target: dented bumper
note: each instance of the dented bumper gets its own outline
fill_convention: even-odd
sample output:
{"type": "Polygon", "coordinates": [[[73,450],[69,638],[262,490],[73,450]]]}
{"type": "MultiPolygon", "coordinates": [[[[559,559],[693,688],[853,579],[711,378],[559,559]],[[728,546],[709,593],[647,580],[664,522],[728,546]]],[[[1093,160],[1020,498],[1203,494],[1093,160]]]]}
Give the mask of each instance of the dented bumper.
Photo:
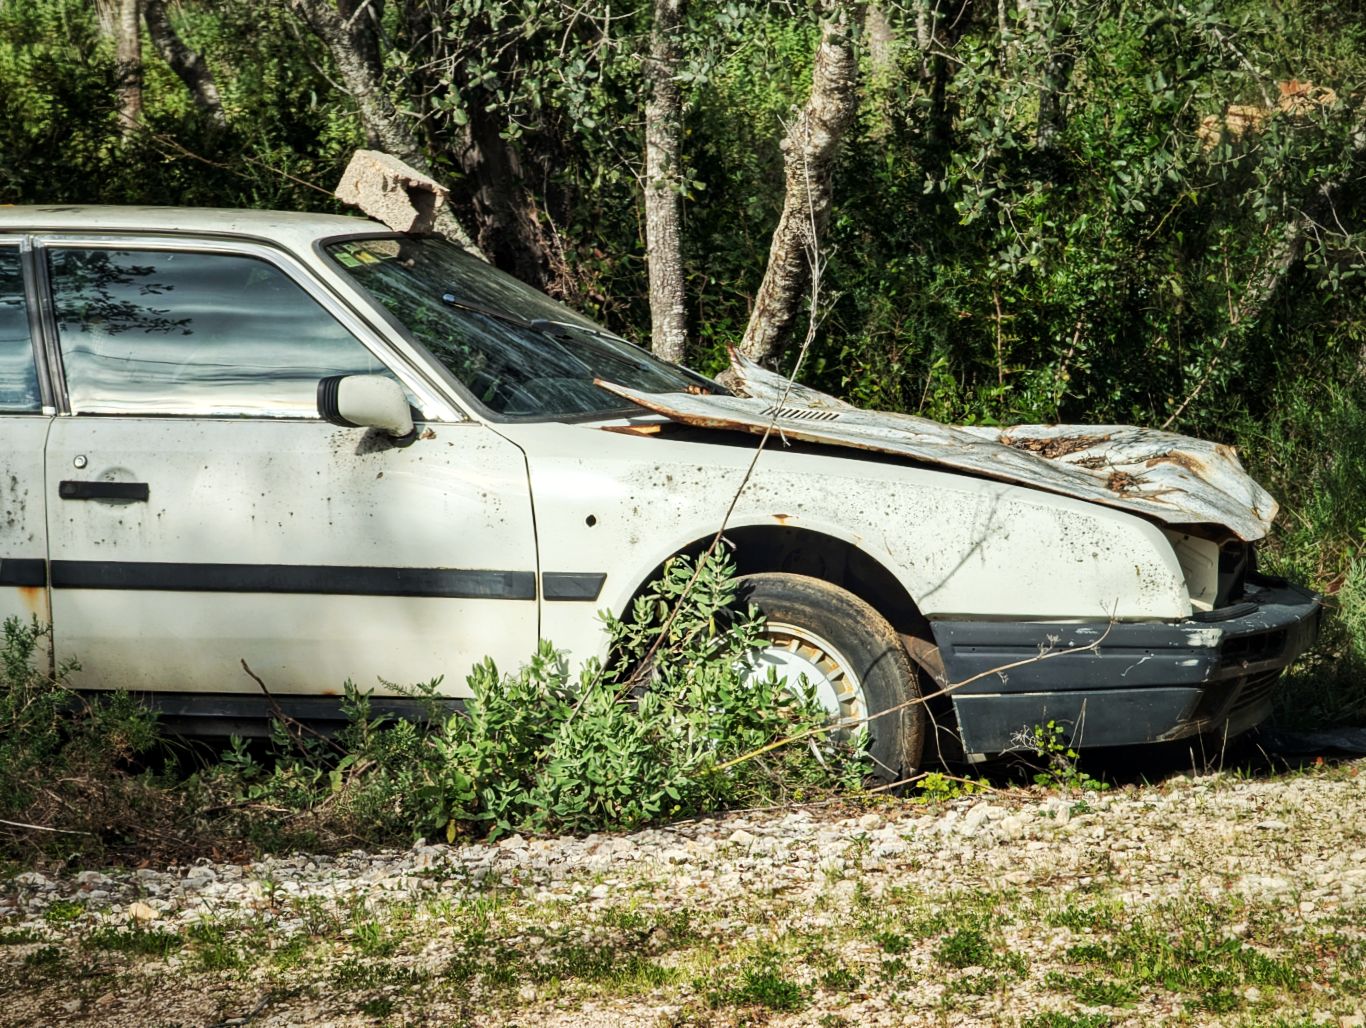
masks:
{"type": "Polygon", "coordinates": [[[965,752],[971,757],[1004,752],[1033,740],[1033,726],[1053,721],[1069,726],[1073,745],[1089,747],[1118,746],[1165,741],[1202,733],[1234,736],[1268,717],[1275,685],[1284,669],[1313,644],[1318,632],[1322,598],[1281,580],[1263,579],[1248,586],[1246,600],[1187,620],[1159,623],[938,621],[931,625],[952,693],[965,752]]]}

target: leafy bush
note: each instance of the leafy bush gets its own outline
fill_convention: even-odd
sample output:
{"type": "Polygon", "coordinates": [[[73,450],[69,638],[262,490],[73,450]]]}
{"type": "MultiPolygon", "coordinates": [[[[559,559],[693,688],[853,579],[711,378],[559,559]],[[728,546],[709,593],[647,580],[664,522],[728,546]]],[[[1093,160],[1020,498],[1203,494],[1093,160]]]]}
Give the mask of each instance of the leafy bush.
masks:
{"type": "MultiPolygon", "coordinates": [[[[61,828],[58,834],[72,847],[124,830],[137,816],[142,790],[135,776],[128,774],[129,762],[152,747],[159,738],[154,718],[125,693],[115,692],[94,699],[78,696],[65,683],[73,664],[46,672],[48,629],[10,617],[0,630],[0,810],[6,819],[61,828]]],[[[14,832],[10,825],[10,838],[32,838],[14,832]]]]}
{"type": "MultiPolygon", "coordinates": [[[[728,557],[712,556],[695,565],[682,558],[671,561],[654,587],[637,601],[627,621],[606,617],[613,653],[606,665],[590,660],[575,677],[548,642],[518,674],[502,677],[491,661],[478,666],[469,680],[474,698],[434,734],[428,782],[419,792],[420,819],[453,835],[460,822],[485,824],[494,832],[630,828],[664,817],[698,812],[734,801],[764,797],[792,782],[827,779],[829,774],[809,749],[781,754],[773,765],[746,759],[720,773],[718,767],[787,735],[818,729],[827,716],[812,700],[793,697],[775,677],[749,681],[746,655],[758,646],[762,621],[756,610],[737,611],[737,583],[728,557]]],[[[842,766],[851,756],[826,738],[823,745],[842,766]]]]}
{"type": "MultiPolygon", "coordinates": [[[[811,697],[795,697],[776,677],[750,681],[746,656],[758,646],[763,619],[738,603],[734,566],[722,553],[697,562],[673,559],[624,621],[603,615],[612,641],[608,661],[589,660],[576,674],[548,641],[515,674],[502,674],[491,660],[476,666],[468,679],[472,695],[461,711],[440,716],[435,700],[437,681],[412,691],[431,702],[430,718],[420,723],[372,717],[369,699],[348,683],[344,699],[349,724],[331,741],[283,723],[276,724],[272,760],[260,761],[239,741],[205,777],[220,792],[225,781],[233,781],[246,803],[296,812],[290,830],[374,842],[425,832],[453,839],[459,834],[631,829],[654,821],[712,810],[731,803],[766,801],[797,789],[857,782],[867,770],[855,740],[836,741],[823,730],[827,715],[811,697]],[[791,736],[803,736],[803,746],[779,747],[756,756],[756,751],[791,736]]],[[[258,843],[290,844],[290,835],[268,838],[260,829],[279,829],[275,821],[256,829],[258,843]]]]}

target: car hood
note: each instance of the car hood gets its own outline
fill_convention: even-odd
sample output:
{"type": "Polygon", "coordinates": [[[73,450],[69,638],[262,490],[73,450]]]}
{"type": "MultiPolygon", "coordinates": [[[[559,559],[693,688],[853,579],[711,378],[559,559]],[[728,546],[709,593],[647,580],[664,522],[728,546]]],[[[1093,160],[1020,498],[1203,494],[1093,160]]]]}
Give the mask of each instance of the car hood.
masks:
{"type": "Polygon", "coordinates": [[[1221,524],[1246,542],[1266,536],[1279,505],[1246,473],[1232,447],[1156,430],[1130,426],[1024,425],[1005,428],[952,426],[908,414],[867,411],[779,376],[734,353],[732,373],[741,395],[648,394],[603,381],[598,385],[642,407],[690,426],[764,434],[771,431],[780,438],[887,453],[1131,511],[1173,525],[1221,524]]]}

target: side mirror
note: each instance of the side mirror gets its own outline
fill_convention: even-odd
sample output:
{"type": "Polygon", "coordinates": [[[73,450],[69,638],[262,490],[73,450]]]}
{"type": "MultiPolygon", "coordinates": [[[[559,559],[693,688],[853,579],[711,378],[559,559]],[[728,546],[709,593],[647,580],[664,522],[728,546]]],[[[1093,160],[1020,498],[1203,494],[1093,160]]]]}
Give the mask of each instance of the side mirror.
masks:
{"type": "Polygon", "coordinates": [[[406,438],[413,434],[414,426],[408,401],[400,385],[393,379],[380,375],[352,375],[324,377],[318,382],[317,407],[320,417],[331,424],[347,427],[362,427],[378,429],[395,438],[406,438]]]}

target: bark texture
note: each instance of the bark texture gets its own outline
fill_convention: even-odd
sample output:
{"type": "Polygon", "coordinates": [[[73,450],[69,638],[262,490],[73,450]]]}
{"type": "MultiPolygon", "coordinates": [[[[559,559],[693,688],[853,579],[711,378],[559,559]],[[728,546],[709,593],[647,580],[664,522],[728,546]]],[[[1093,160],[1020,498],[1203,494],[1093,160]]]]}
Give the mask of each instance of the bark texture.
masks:
{"type": "Polygon", "coordinates": [[[170,21],[164,0],[143,0],[143,12],[150,39],[161,56],[191,92],[198,107],[217,125],[225,125],[225,119],[220,96],[212,73],[200,54],[185,44],[170,21]]]}
{"type": "MultiPolygon", "coordinates": [[[[291,6],[328,48],[344,85],[356,104],[366,131],[376,140],[377,148],[395,156],[424,174],[431,175],[431,167],[415,135],[386,93],[377,67],[367,54],[364,38],[356,34],[329,0],[290,0],[291,6]]],[[[461,224],[443,207],[435,214],[435,230],[472,253],[487,259],[484,253],[461,224]]]]}
{"type": "Polygon", "coordinates": [[[142,12],[142,0],[106,0],[99,7],[99,18],[101,25],[112,37],[115,47],[116,93],[120,126],[125,137],[137,130],[141,124],[143,101],[143,71],[140,28],[142,12]]]}
{"type": "Polygon", "coordinates": [[[1072,14],[1063,4],[1054,3],[1038,14],[1047,50],[1044,57],[1039,97],[1036,147],[1041,151],[1051,150],[1066,128],[1067,93],[1076,59],[1077,41],[1071,23],[1072,14]]]}
{"type": "Polygon", "coordinates": [[[833,194],[833,174],[839,146],[856,113],[859,69],[854,34],[861,25],[865,9],[861,0],[838,0],[829,4],[816,57],[810,98],[782,141],[785,167],[785,199],[771,245],[769,261],[739,350],[749,358],[762,361],[775,355],[789,336],[801,310],[805,290],[829,218],[833,194]]]}
{"type": "Polygon", "coordinates": [[[679,34],[687,0],[655,0],[650,59],[646,69],[651,91],[645,110],[645,226],[653,352],[665,360],[681,363],[685,358],[687,339],[685,288],[681,244],[682,186],[680,168],[682,101],[676,75],[683,56],[679,34]]]}

